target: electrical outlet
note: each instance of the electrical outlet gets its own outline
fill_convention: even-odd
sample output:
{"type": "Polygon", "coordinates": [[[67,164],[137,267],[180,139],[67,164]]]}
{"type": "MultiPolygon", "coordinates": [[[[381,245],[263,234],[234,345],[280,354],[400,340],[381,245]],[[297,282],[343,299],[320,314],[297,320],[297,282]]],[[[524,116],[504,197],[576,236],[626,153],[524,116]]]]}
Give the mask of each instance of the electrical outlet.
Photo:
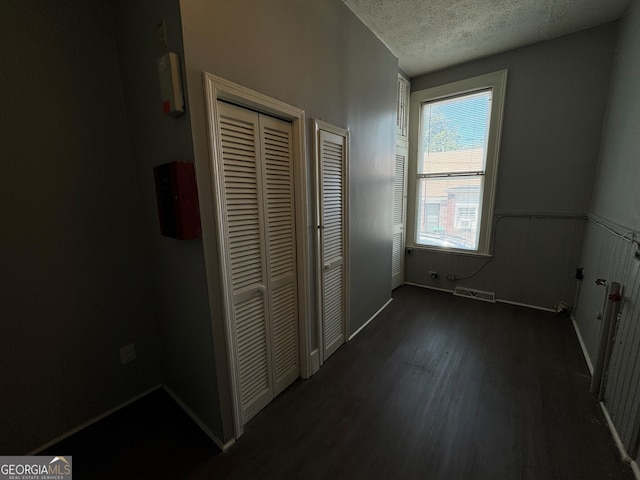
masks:
{"type": "Polygon", "coordinates": [[[120,347],[120,354],[121,364],[125,364],[130,362],[136,359],[135,347],[133,343],[120,347]]]}
{"type": "Polygon", "coordinates": [[[447,276],[447,280],[452,281],[453,281],[457,280],[457,276],[454,274],[448,274],[447,276]]]}

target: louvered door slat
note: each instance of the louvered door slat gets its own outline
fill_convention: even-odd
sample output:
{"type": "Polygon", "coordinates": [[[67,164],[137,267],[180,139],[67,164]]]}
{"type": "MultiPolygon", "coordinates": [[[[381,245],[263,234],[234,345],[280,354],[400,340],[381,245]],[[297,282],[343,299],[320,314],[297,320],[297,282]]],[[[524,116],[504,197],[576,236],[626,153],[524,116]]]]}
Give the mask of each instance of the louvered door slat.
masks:
{"type": "Polygon", "coordinates": [[[407,149],[396,147],[396,154],[394,184],[393,211],[393,231],[392,254],[392,288],[395,288],[403,283],[404,279],[404,259],[405,237],[406,186],[406,171],[407,149]]]}
{"type": "Polygon", "coordinates": [[[403,233],[401,232],[393,235],[393,240],[392,263],[392,271],[395,275],[400,272],[402,267],[402,257],[403,249],[402,247],[403,233]]]}
{"type": "Polygon", "coordinates": [[[324,286],[325,292],[323,302],[325,304],[324,317],[324,338],[325,350],[329,351],[344,343],[343,324],[343,283],[344,279],[342,266],[330,270],[325,276],[324,286]]]}
{"type": "Polygon", "coordinates": [[[405,167],[405,160],[403,155],[396,155],[395,169],[394,186],[393,221],[395,225],[404,223],[404,210],[403,206],[404,200],[404,189],[405,167]]]}
{"type": "Polygon", "coordinates": [[[227,257],[233,301],[233,319],[237,376],[243,424],[267,404],[273,397],[271,366],[271,347],[269,343],[267,314],[268,304],[265,294],[266,274],[264,260],[264,233],[261,219],[263,215],[262,199],[263,194],[259,124],[256,113],[218,102],[225,209],[225,220],[227,235],[227,257]]]}
{"type": "Polygon", "coordinates": [[[290,123],[267,116],[261,116],[260,121],[263,150],[265,203],[266,207],[265,223],[269,298],[269,314],[272,328],[274,395],[278,394],[294,381],[299,375],[298,330],[298,319],[296,273],[295,215],[294,204],[294,171],[291,136],[292,130],[290,123]]]}
{"type": "MultiPolygon", "coordinates": [[[[272,301],[273,327],[274,336],[277,340],[274,344],[274,356],[275,378],[280,379],[286,383],[286,379],[291,376],[291,371],[298,371],[298,352],[297,339],[298,335],[297,320],[297,311],[295,297],[295,285],[292,281],[273,291],[272,301]]],[[[287,384],[282,384],[279,388],[286,388],[287,384]]],[[[296,372],[295,379],[298,376],[296,372]]]]}

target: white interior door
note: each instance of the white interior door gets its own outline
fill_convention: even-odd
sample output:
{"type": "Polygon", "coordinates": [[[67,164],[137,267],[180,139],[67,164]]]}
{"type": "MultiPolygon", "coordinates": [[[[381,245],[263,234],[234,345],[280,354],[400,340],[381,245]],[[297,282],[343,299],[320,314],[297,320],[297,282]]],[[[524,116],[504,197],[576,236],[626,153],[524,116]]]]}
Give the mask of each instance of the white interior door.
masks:
{"type": "Polygon", "coordinates": [[[393,231],[392,254],[392,289],[396,288],[404,283],[404,263],[405,259],[404,252],[406,240],[405,235],[406,190],[406,170],[408,149],[404,148],[396,147],[395,175],[394,180],[393,213],[393,231]]]}
{"type": "Polygon", "coordinates": [[[318,214],[318,257],[320,312],[322,329],[323,360],[325,360],[339,348],[346,341],[347,315],[347,279],[348,275],[347,260],[347,184],[348,132],[317,121],[317,170],[318,214]]]}
{"type": "Polygon", "coordinates": [[[405,229],[406,219],[407,177],[408,145],[408,115],[410,91],[410,82],[402,75],[398,73],[397,108],[397,121],[396,152],[393,205],[393,230],[392,253],[392,290],[404,283],[405,252],[406,236],[405,229]]]}
{"type": "Polygon", "coordinates": [[[220,227],[226,231],[224,263],[231,292],[231,319],[236,378],[242,423],[245,423],[299,376],[298,329],[293,171],[290,123],[222,102],[218,102],[221,155],[222,186],[224,206],[220,227]]]}

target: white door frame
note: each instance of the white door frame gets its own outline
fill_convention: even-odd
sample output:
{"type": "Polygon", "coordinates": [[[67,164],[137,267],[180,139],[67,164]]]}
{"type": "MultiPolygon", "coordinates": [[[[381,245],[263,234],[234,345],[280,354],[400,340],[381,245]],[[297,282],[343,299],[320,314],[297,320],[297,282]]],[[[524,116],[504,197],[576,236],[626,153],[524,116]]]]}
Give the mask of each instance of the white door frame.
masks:
{"type": "Polygon", "coordinates": [[[322,278],[323,266],[321,260],[321,242],[320,227],[322,223],[321,212],[320,185],[322,177],[320,170],[320,148],[319,131],[323,130],[341,136],[345,138],[344,193],[345,204],[344,215],[344,255],[345,275],[344,279],[345,323],[345,344],[348,340],[350,318],[349,289],[350,274],[349,249],[349,151],[350,131],[330,124],[318,119],[313,119],[314,137],[313,141],[314,147],[314,167],[316,195],[315,224],[315,242],[316,282],[317,336],[319,365],[324,364],[324,324],[322,312],[322,278]]]}
{"type": "Polygon", "coordinates": [[[221,395],[228,394],[231,398],[235,439],[239,438],[243,432],[238,379],[234,366],[236,362],[234,347],[234,329],[231,324],[233,303],[226,257],[226,226],[222,224],[224,208],[223,176],[220,170],[220,160],[222,156],[217,101],[222,100],[292,122],[292,130],[294,173],[298,297],[299,313],[299,345],[300,371],[303,378],[311,376],[311,358],[310,333],[311,327],[310,300],[310,279],[308,255],[308,229],[309,221],[306,208],[307,202],[307,180],[308,176],[305,152],[305,115],[304,111],[290,105],[206,72],[203,72],[208,131],[208,137],[213,198],[213,209],[216,215],[218,252],[224,319],[213,318],[212,322],[222,322],[225,333],[225,340],[228,362],[229,384],[218,382],[218,388],[221,395]]]}

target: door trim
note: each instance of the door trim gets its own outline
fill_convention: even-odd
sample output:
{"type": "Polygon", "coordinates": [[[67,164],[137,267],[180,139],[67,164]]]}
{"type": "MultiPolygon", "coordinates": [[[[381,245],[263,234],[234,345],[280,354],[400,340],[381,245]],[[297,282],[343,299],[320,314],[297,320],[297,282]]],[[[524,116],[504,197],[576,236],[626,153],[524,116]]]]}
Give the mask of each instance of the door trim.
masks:
{"type": "Polygon", "coordinates": [[[344,222],[344,244],[345,284],[344,288],[345,314],[345,344],[348,340],[350,321],[350,300],[349,287],[350,283],[349,240],[349,155],[350,131],[330,124],[318,119],[313,119],[314,170],[316,195],[315,222],[313,226],[315,238],[316,296],[316,304],[318,356],[318,365],[321,366],[324,362],[324,342],[322,308],[322,279],[323,265],[321,265],[321,241],[319,227],[322,223],[319,194],[322,175],[320,171],[320,150],[319,131],[323,130],[341,136],[345,138],[344,194],[345,201],[344,222]]]}
{"type": "MultiPolygon", "coordinates": [[[[307,163],[305,157],[305,111],[278,100],[203,71],[211,174],[211,183],[213,194],[213,209],[216,217],[217,243],[224,319],[211,318],[213,323],[221,322],[225,335],[225,342],[229,382],[218,381],[219,396],[231,397],[234,436],[237,440],[243,433],[238,377],[234,366],[236,362],[233,339],[231,288],[224,247],[225,241],[225,228],[220,221],[223,217],[224,193],[221,188],[222,174],[220,170],[221,149],[217,101],[221,100],[292,122],[293,161],[295,166],[294,175],[297,264],[298,299],[299,311],[299,345],[300,371],[303,378],[311,376],[311,358],[310,335],[311,327],[308,228],[310,224],[306,208],[307,202],[307,163]]],[[[213,331],[219,330],[219,325],[215,325],[213,331]]],[[[227,414],[223,409],[221,415],[227,414]]]]}

